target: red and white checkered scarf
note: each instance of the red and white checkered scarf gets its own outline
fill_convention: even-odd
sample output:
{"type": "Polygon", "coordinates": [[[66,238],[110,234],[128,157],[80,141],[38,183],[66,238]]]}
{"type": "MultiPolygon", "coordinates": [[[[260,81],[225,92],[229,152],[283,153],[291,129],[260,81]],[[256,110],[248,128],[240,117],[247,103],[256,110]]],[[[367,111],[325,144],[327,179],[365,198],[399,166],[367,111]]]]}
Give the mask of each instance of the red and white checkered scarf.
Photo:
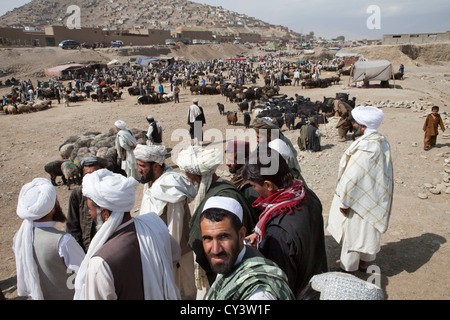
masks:
{"type": "Polygon", "coordinates": [[[254,230],[256,234],[256,247],[258,248],[265,235],[265,230],[267,222],[273,218],[280,215],[291,214],[294,209],[300,209],[300,205],[306,202],[306,191],[301,180],[297,180],[290,186],[279,190],[271,194],[266,198],[260,197],[253,202],[252,206],[263,210],[256,225],[254,230]]]}

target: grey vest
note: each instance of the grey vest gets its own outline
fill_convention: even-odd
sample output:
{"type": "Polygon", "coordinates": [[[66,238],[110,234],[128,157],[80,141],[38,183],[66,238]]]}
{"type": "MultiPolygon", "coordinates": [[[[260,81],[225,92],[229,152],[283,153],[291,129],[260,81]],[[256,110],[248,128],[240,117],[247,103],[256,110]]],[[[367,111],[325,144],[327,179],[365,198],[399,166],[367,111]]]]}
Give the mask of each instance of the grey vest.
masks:
{"type": "Polygon", "coordinates": [[[69,269],[67,268],[64,262],[64,259],[59,256],[58,249],[58,245],[61,238],[65,233],[50,227],[45,227],[43,228],[34,228],[34,256],[38,269],[41,289],[45,300],[72,300],[74,295],[73,282],[69,277],[74,273],[69,269]]]}

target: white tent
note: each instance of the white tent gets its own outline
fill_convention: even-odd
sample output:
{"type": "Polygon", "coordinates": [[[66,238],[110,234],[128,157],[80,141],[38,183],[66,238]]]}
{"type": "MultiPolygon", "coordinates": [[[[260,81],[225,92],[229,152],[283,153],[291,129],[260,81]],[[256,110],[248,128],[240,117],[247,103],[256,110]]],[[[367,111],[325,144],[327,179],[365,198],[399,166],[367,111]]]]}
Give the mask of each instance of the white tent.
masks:
{"type": "Polygon", "coordinates": [[[378,80],[381,81],[387,81],[391,79],[392,71],[392,63],[386,60],[375,60],[373,61],[359,61],[355,62],[350,75],[353,82],[378,80]]]}
{"type": "Polygon", "coordinates": [[[111,65],[115,65],[119,64],[119,61],[116,59],[112,60],[106,64],[109,66],[111,65]]]}

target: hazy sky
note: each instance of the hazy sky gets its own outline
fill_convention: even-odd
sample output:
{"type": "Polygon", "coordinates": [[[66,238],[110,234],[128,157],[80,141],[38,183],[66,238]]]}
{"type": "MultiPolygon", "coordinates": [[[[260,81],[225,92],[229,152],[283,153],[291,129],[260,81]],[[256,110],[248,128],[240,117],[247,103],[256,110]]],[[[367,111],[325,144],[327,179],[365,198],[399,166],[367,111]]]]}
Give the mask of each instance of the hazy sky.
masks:
{"type": "MultiPolygon", "coordinates": [[[[402,33],[416,33],[439,32],[450,30],[450,0],[344,0],[340,1],[336,0],[195,0],[195,2],[222,7],[238,13],[242,13],[276,25],[282,25],[300,33],[308,33],[313,30],[315,35],[327,38],[332,38],[343,35],[348,39],[360,39],[364,38],[371,39],[381,38],[383,34],[402,33]]],[[[0,0],[0,15],[31,1],[29,0],[0,0]]]]}

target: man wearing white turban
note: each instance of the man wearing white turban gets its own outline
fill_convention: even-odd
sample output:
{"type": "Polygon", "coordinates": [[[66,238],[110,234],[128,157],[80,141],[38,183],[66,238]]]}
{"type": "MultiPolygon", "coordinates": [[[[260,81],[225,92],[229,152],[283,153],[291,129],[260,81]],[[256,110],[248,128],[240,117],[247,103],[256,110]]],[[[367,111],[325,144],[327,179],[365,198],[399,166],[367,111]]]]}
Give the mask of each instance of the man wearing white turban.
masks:
{"type": "Polygon", "coordinates": [[[17,290],[19,296],[29,296],[35,300],[51,300],[55,299],[62,300],[73,300],[74,292],[70,285],[71,272],[67,270],[77,271],[85,255],[83,250],[73,237],[69,234],[58,230],[54,227],[56,222],[65,222],[65,217],[58,202],[55,189],[49,180],[42,178],[37,178],[23,186],[20,192],[17,207],[17,215],[24,220],[13,241],[13,250],[15,254],[17,274],[17,290]]]}
{"type": "Polygon", "coordinates": [[[206,286],[205,275],[205,271],[209,284],[213,283],[216,275],[212,270],[207,260],[203,249],[201,232],[200,227],[200,218],[202,211],[204,205],[209,198],[215,196],[220,196],[232,198],[238,201],[243,206],[243,224],[249,234],[252,231],[258,219],[252,210],[251,205],[241,192],[231,183],[222,179],[215,173],[217,168],[223,161],[223,153],[216,149],[208,149],[197,146],[190,146],[180,152],[177,159],[177,166],[186,173],[188,180],[194,184],[198,190],[197,194],[195,198],[194,211],[189,223],[190,230],[189,245],[194,251],[197,263],[196,268],[196,284],[199,289],[206,286]]]}
{"type": "Polygon", "coordinates": [[[187,123],[188,123],[190,127],[189,132],[194,145],[201,143],[203,138],[202,129],[203,126],[206,122],[203,110],[198,104],[199,100],[195,98],[192,103],[188,110],[188,119],[187,123]]]}
{"type": "Polygon", "coordinates": [[[179,252],[175,252],[176,247],[164,223],[153,213],[132,218],[130,212],[134,205],[135,199],[135,193],[139,183],[133,178],[128,178],[105,169],[101,169],[84,176],[82,186],[82,192],[88,199],[89,212],[101,227],[92,240],[85,258],[81,265],[75,281],[75,299],[109,300],[140,299],[153,299],[157,300],[170,299],[179,299],[179,291],[174,282],[173,265],[173,260],[179,252]]]}
{"type": "Polygon", "coordinates": [[[195,300],[197,291],[195,284],[194,260],[193,251],[187,244],[189,236],[189,220],[191,215],[188,203],[195,199],[196,191],[192,183],[189,182],[186,175],[173,169],[165,164],[165,159],[167,152],[166,148],[162,145],[137,145],[134,151],[138,166],[138,171],[141,176],[140,183],[144,184],[144,188],[140,211],[141,215],[154,212],[163,220],[168,227],[170,233],[181,247],[181,257],[174,269],[175,275],[175,280],[183,299],[195,300]]]}
{"type": "Polygon", "coordinates": [[[385,137],[377,131],[383,119],[384,115],[380,109],[370,106],[360,106],[352,110],[352,116],[355,121],[353,125],[355,129],[360,129],[363,135],[351,144],[340,160],[336,191],[330,210],[327,225],[327,229],[337,242],[342,245],[340,263],[341,269],[347,272],[366,271],[369,262],[374,260],[380,249],[380,236],[387,230],[392,207],[393,193],[393,167],[389,143],[385,137]]]}
{"type": "Polygon", "coordinates": [[[139,178],[137,170],[137,165],[136,160],[134,156],[133,150],[136,146],[136,139],[129,130],[126,129],[126,123],[120,119],[115,122],[115,126],[118,130],[115,142],[115,147],[117,151],[119,160],[120,161],[121,169],[125,171],[127,177],[132,177],[138,180],[139,178]]]}

